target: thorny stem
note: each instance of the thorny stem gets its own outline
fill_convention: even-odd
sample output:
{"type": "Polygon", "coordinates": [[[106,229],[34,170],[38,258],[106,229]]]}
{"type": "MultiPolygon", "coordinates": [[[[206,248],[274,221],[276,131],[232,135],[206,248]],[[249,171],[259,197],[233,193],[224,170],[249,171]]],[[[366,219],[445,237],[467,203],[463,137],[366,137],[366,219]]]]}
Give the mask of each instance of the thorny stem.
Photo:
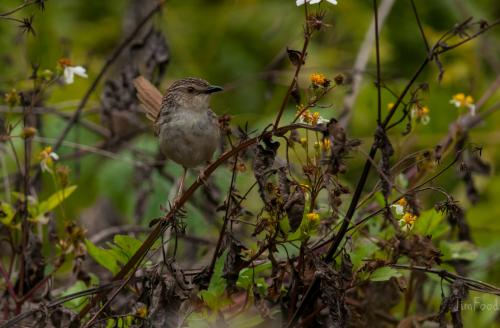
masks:
{"type": "Polygon", "coordinates": [[[236,169],[238,161],[238,151],[234,158],[234,164],[233,164],[231,180],[227,197],[226,203],[225,214],[222,227],[220,231],[218,240],[214,252],[208,271],[208,282],[212,276],[219,253],[223,243],[226,230],[229,219],[229,211],[231,206],[231,202],[233,190],[236,179],[236,169]]]}
{"type": "Polygon", "coordinates": [[[308,22],[307,21],[308,17],[307,9],[307,5],[304,5],[305,9],[305,21],[306,19],[305,28],[305,37],[301,53],[300,52],[300,57],[296,65],[296,69],[292,80],[286,93],[277,115],[274,125],[273,129],[277,130],[279,126],[280,120],[285,109],[288,103],[290,97],[295,87],[297,86],[299,73],[305,61],[306,53],[307,55],[307,50],[311,35],[309,28],[308,22]]]}

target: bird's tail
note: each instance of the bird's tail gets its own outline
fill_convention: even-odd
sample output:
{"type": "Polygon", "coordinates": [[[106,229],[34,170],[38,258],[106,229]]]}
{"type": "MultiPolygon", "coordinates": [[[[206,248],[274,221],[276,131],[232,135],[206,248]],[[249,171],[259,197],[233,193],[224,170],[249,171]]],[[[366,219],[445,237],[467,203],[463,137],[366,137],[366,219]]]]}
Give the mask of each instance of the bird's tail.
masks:
{"type": "Polygon", "coordinates": [[[137,96],[145,113],[147,118],[153,122],[155,122],[160,112],[162,100],[162,95],[160,91],[143,76],[140,76],[134,79],[134,85],[137,91],[137,96]]]}

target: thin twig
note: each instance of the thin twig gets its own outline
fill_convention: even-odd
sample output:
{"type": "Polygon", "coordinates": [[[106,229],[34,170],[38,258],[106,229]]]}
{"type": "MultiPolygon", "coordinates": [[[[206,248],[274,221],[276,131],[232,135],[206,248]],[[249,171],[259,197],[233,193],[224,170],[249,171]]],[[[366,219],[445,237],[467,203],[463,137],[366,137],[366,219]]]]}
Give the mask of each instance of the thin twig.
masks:
{"type": "Polygon", "coordinates": [[[309,29],[307,8],[307,4],[304,5],[305,15],[305,36],[303,45],[298,62],[296,63],[296,67],[294,75],[279,109],[274,125],[274,130],[278,129],[279,124],[283,113],[288,103],[290,97],[295,87],[297,86],[299,73],[305,61],[306,53],[307,55],[307,50],[311,36],[310,30],[309,29]]]}
{"type": "MultiPolygon", "coordinates": [[[[366,69],[370,56],[370,54],[373,46],[375,23],[373,19],[365,35],[365,36],[357,55],[352,69],[353,73],[351,89],[344,99],[343,105],[343,109],[339,116],[339,120],[343,128],[347,126],[353,113],[354,105],[361,89],[363,78],[363,73],[366,69]]],[[[378,10],[379,26],[379,31],[385,23],[386,19],[392,8],[395,0],[383,0],[378,10]]]]}
{"type": "Polygon", "coordinates": [[[394,268],[413,271],[417,271],[429,273],[436,274],[443,278],[447,278],[453,280],[462,280],[467,286],[470,289],[481,292],[495,295],[500,296],[500,288],[493,285],[482,282],[483,281],[476,280],[466,277],[452,273],[443,269],[435,269],[419,266],[410,266],[398,264],[391,264],[390,266],[394,268]]]}
{"type": "Polygon", "coordinates": [[[2,17],[4,18],[13,14],[17,12],[18,11],[22,10],[22,9],[38,2],[38,0],[30,0],[32,1],[27,1],[24,3],[13,9],[6,12],[0,14],[0,17],[2,17]]]}
{"type": "Polygon", "coordinates": [[[213,256],[208,269],[208,282],[211,279],[219,253],[223,243],[226,230],[229,219],[229,215],[233,190],[236,181],[238,157],[238,151],[234,158],[234,164],[233,164],[231,180],[225,206],[226,206],[223,224],[220,231],[218,240],[214,251],[213,256]]]}
{"type": "Polygon", "coordinates": [[[381,109],[382,105],[381,103],[382,99],[381,94],[381,83],[380,60],[379,37],[379,28],[378,15],[377,0],[373,0],[373,9],[374,15],[375,29],[374,27],[376,50],[376,74],[377,78],[376,82],[377,94],[377,125],[381,127],[381,109]]]}

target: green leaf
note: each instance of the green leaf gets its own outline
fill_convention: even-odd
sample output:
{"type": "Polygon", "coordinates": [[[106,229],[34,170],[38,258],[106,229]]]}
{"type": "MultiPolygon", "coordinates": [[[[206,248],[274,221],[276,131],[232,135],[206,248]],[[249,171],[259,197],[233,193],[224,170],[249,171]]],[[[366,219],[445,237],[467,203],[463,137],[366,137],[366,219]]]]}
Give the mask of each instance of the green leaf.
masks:
{"type": "Polygon", "coordinates": [[[52,195],[45,201],[41,202],[38,206],[38,213],[41,215],[51,211],[59,205],[75,191],[77,187],[75,184],[74,186],[70,186],[57,192],[52,195]]]}
{"type": "Polygon", "coordinates": [[[361,239],[358,244],[356,248],[352,251],[350,255],[354,270],[358,270],[362,265],[364,260],[369,258],[378,250],[378,246],[372,242],[366,239],[361,239]]]}
{"type": "Polygon", "coordinates": [[[264,296],[267,290],[268,285],[263,277],[258,277],[258,275],[266,270],[271,269],[272,265],[271,263],[263,263],[258,265],[253,268],[245,268],[240,271],[238,279],[236,285],[241,288],[248,290],[252,288],[254,282],[260,294],[264,296]]]}
{"type": "Polygon", "coordinates": [[[120,249],[124,252],[128,259],[132,257],[140,247],[142,245],[142,241],[133,237],[126,235],[115,235],[113,241],[120,249]]]}
{"type": "Polygon", "coordinates": [[[222,256],[217,259],[213,274],[209,284],[208,289],[200,292],[199,295],[211,310],[218,311],[228,304],[231,304],[231,302],[225,295],[225,290],[227,285],[226,280],[222,277],[223,273],[224,264],[227,256],[227,251],[225,251],[222,256]]]}
{"type": "Polygon", "coordinates": [[[453,260],[465,260],[472,261],[476,259],[479,255],[479,254],[475,245],[468,241],[451,242],[445,241],[441,241],[440,245],[440,249],[443,254],[442,260],[446,261],[453,260]]]}
{"type": "MultiPolygon", "coordinates": [[[[81,310],[86,303],[88,298],[88,296],[83,296],[85,297],[81,297],[70,300],[64,303],[63,302],[63,306],[68,307],[67,308],[77,312],[81,310]]],[[[62,297],[79,292],[86,290],[88,288],[84,282],[80,280],[78,280],[70,287],[61,294],[61,298],[62,297]]]]}
{"type": "Polygon", "coordinates": [[[372,281],[386,281],[393,277],[399,277],[402,275],[396,269],[388,267],[381,267],[372,272],[369,278],[372,281]]]}
{"type": "Polygon", "coordinates": [[[414,225],[413,232],[425,236],[430,235],[434,238],[438,237],[445,233],[450,227],[444,222],[444,215],[434,209],[430,209],[421,213],[414,225]]]}
{"type": "Polygon", "coordinates": [[[105,268],[109,270],[112,274],[116,274],[120,269],[120,267],[117,262],[119,257],[116,253],[116,251],[112,249],[105,249],[95,246],[88,238],[85,242],[87,247],[87,250],[90,256],[98,263],[105,268]]]}
{"type": "Polygon", "coordinates": [[[9,203],[4,202],[0,202],[0,222],[4,225],[13,228],[17,225],[13,225],[12,222],[15,216],[15,211],[9,203]]]}

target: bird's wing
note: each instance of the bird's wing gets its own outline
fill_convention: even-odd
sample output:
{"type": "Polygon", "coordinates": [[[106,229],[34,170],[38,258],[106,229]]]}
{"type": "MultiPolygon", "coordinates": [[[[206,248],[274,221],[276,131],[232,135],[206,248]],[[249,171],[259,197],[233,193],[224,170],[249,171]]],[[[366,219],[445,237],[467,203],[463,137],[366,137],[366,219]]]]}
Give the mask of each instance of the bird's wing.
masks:
{"type": "Polygon", "coordinates": [[[134,85],[137,91],[137,96],[145,113],[147,118],[153,122],[156,122],[160,112],[162,101],[162,95],[160,91],[143,76],[140,76],[134,79],[134,85]]]}

